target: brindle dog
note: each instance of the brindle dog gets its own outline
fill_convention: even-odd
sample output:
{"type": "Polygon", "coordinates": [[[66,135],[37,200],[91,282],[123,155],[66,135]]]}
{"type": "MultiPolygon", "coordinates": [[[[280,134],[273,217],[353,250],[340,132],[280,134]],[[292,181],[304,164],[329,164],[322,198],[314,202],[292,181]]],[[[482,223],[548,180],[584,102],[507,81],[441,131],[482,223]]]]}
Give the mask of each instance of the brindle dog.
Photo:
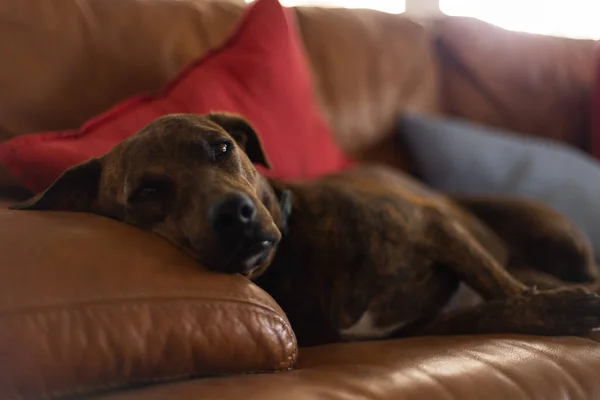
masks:
{"type": "Polygon", "coordinates": [[[32,210],[61,210],[97,213],[161,235],[210,270],[247,275],[274,297],[286,312],[302,346],[342,340],[375,339],[392,336],[437,334],[515,333],[550,335],[583,335],[600,326],[600,298],[584,286],[597,280],[594,258],[588,242],[566,219],[540,204],[523,200],[467,198],[450,200],[396,171],[380,166],[363,166],[309,182],[287,182],[265,179],[252,164],[269,165],[255,130],[241,117],[225,114],[212,114],[204,116],[172,115],[158,119],[102,157],[91,160],[66,171],[49,189],[14,208],[32,210]],[[480,296],[478,303],[461,303],[460,282],[480,296]]]}

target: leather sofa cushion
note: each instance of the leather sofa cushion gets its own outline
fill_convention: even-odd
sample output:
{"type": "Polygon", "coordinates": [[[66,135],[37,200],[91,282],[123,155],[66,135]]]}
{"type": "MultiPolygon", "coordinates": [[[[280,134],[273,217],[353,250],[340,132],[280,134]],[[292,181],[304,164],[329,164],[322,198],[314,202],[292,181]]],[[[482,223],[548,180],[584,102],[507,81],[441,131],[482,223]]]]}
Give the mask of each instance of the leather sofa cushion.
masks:
{"type": "Polygon", "coordinates": [[[8,2],[0,3],[0,52],[5,54],[0,84],[3,89],[0,95],[0,133],[11,136],[43,131],[73,129],[128,97],[157,90],[185,66],[222,43],[233,32],[244,8],[232,2],[207,2],[203,0],[161,1],[129,0],[110,2],[99,0],[65,0],[49,3],[44,0],[32,0],[26,3],[8,2]]]}
{"type": "Polygon", "coordinates": [[[267,294],[241,276],[229,276],[210,273],[199,268],[195,262],[157,236],[105,218],[86,214],[10,211],[2,207],[0,211],[0,253],[3,259],[0,274],[0,358],[3,367],[0,376],[0,397],[7,399],[36,399],[61,397],[152,382],[160,382],[194,376],[285,370],[294,367],[297,351],[295,337],[283,312],[267,294]]]}
{"type": "Polygon", "coordinates": [[[437,50],[440,59],[444,112],[481,123],[534,136],[545,137],[561,141],[586,150],[590,150],[590,96],[595,77],[598,43],[592,40],[581,40],[512,32],[472,18],[452,18],[441,20],[435,28],[438,43],[437,50]]]}
{"type": "Polygon", "coordinates": [[[393,133],[399,114],[405,111],[434,114],[440,110],[437,58],[432,43],[431,33],[427,27],[402,15],[388,14],[370,10],[340,9],[336,8],[300,7],[297,11],[299,25],[313,70],[317,93],[324,111],[341,146],[349,154],[361,159],[387,163],[409,169],[410,163],[407,155],[398,152],[393,133]]]}
{"type": "Polygon", "coordinates": [[[249,400],[308,400],[317,399],[340,400],[384,399],[431,400],[530,400],[534,399],[555,400],[565,399],[586,400],[600,397],[600,381],[597,377],[597,371],[600,366],[600,347],[593,341],[576,338],[550,338],[515,336],[475,336],[471,337],[435,337],[324,346],[300,349],[298,370],[275,374],[195,380],[96,397],[93,400],[186,400],[190,399],[249,400]]]}

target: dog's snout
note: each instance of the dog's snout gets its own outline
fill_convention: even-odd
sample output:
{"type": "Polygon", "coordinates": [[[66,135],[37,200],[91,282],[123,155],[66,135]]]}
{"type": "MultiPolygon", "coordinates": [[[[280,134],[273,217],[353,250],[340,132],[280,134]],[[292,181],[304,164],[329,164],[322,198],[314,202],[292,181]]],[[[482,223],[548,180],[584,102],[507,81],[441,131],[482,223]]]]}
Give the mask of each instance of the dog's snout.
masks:
{"type": "Polygon", "coordinates": [[[219,201],[211,208],[209,216],[212,222],[213,226],[216,230],[228,230],[245,227],[254,222],[256,218],[257,211],[256,207],[252,201],[247,195],[241,194],[234,194],[226,197],[219,201]]]}

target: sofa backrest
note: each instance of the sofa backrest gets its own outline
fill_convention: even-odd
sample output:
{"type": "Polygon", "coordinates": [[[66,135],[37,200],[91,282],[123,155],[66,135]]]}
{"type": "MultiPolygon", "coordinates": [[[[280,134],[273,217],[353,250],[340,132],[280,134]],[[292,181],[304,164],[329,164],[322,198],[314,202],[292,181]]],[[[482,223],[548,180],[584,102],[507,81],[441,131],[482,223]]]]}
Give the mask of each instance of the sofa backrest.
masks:
{"type": "MultiPolygon", "coordinates": [[[[367,10],[297,8],[298,25],[313,72],[317,97],[338,141],[346,152],[364,159],[387,161],[405,167],[390,134],[401,112],[444,113],[539,136],[549,136],[583,147],[587,141],[589,116],[588,97],[592,85],[596,43],[507,32],[470,19],[450,18],[425,25],[402,15],[393,15],[367,10]]],[[[156,90],[185,65],[217,46],[232,32],[245,6],[227,1],[193,0],[125,0],[108,2],[103,0],[65,0],[49,3],[44,0],[30,0],[26,2],[1,2],[0,7],[0,52],[3,62],[0,78],[0,139],[37,131],[74,128],[118,102],[132,95],[156,90]]]]}
{"type": "Polygon", "coordinates": [[[437,114],[442,110],[439,97],[438,70],[430,31],[424,26],[406,17],[367,10],[312,8],[299,8],[297,14],[306,49],[313,68],[317,91],[322,107],[340,143],[346,152],[372,160],[381,160],[397,164],[400,159],[391,134],[401,112],[408,111],[437,114]]]}
{"type": "Polygon", "coordinates": [[[590,94],[595,84],[596,66],[600,55],[598,41],[553,37],[507,31],[472,18],[446,18],[435,25],[436,52],[440,65],[444,109],[445,113],[529,135],[552,138],[589,151],[590,142],[590,94]]]}
{"type": "MultiPolygon", "coordinates": [[[[163,1],[125,0],[116,2],[64,0],[49,5],[45,0],[32,0],[26,3],[8,2],[0,6],[0,53],[4,54],[0,85],[0,126],[6,131],[4,137],[32,132],[79,127],[86,120],[131,95],[155,90],[187,64],[221,43],[232,31],[245,6],[229,2],[193,0],[163,1]]],[[[342,147],[351,154],[370,152],[379,158],[381,149],[388,151],[389,147],[380,144],[383,134],[392,128],[399,111],[406,108],[425,111],[436,110],[438,105],[435,63],[427,31],[420,25],[404,17],[363,10],[298,8],[298,24],[314,74],[317,98],[342,147]]]]}

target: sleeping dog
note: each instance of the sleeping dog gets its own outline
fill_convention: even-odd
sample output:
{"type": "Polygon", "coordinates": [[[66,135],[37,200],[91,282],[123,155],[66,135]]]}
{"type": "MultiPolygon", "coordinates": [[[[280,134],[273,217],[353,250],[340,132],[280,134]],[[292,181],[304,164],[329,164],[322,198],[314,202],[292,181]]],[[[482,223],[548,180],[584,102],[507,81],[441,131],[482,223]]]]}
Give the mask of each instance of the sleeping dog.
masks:
{"type": "Polygon", "coordinates": [[[212,271],[244,274],[273,296],[286,312],[302,346],[338,341],[378,339],[393,336],[442,334],[514,333],[547,335],[584,334],[600,326],[600,299],[592,290],[596,277],[594,256],[585,237],[564,218],[540,204],[521,200],[473,198],[450,198],[432,191],[398,171],[381,166],[362,166],[307,182],[290,182],[268,179],[258,173],[253,164],[270,166],[254,128],[242,117],[227,114],[171,115],[156,120],[106,154],[69,169],[44,192],[13,208],[28,210],[59,210],[96,213],[160,235],[212,271]]]}

